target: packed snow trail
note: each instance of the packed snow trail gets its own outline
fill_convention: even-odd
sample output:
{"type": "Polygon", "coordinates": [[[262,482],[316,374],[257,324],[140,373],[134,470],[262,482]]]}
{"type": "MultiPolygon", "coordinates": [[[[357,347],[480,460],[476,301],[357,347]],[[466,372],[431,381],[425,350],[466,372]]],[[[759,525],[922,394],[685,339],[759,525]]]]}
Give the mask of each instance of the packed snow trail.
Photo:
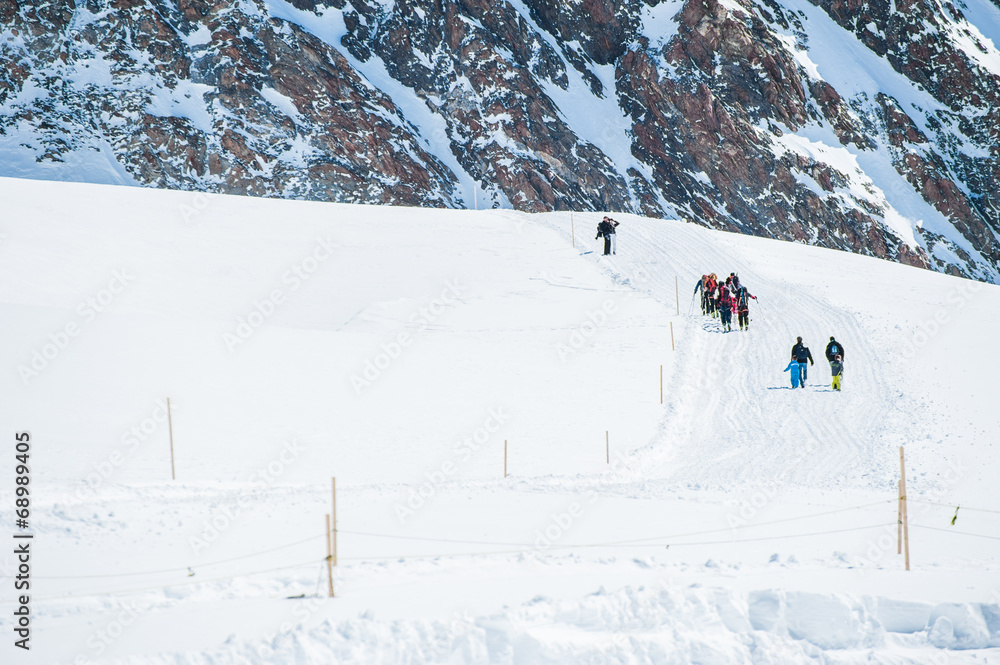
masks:
{"type": "MultiPolygon", "coordinates": [[[[902,375],[884,360],[890,351],[871,342],[879,337],[863,327],[856,313],[834,305],[817,293],[829,272],[810,270],[808,260],[779,265],[768,259],[765,245],[758,254],[740,249],[754,240],[740,237],[739,243],[725,243],[726,233],[709,231],[699,226],[619,215],[618,254],[606,258],[586,245],[597,248],[599,241],[577,240],[583,258],[594,262],[617,282],[645,292],[661,302],[672,317],[676,311],[674,277],[679,277],[680,317],[675,319],[676,357],[672,373],[665,378],[664,417],[658,436],[637,450],[637,466],[675,486],[736,491],[752,486],[775,485],[792,492],[797,488],[849,488],[891,493],[898,466],[898,448],[920,424],[916,418],[901,415],[897,387],[903,383],[902,375]],[[691,305],[691,292],[701,275],[714,272],[723,280],[732,271],[758,300],[752,301],[750,330],[722,332],[718,317],[702,316],[697,300],[691,305]],[[785,368],[796,337],[801,335],[814,356],[805,389],[792,390],[785,368]],[[833,392],[824,348],[833,334],[846,348],[844,390],[833,392]]],[[[540,222],[569,236],[566,216],[552,215],[540,222]]],[[[573,223],[584,230],[601,216],[577,214],[573,223]]],[[[664,330],[663,342],[669,346],[669,331],[664,330]]]]}

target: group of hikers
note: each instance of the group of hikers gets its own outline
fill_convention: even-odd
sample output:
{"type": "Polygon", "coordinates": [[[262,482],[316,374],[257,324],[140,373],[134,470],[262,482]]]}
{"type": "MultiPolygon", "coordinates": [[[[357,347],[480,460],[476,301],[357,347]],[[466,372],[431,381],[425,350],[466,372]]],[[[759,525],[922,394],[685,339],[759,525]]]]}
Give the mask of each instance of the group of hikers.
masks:
{"type": "MultiPolygon", "coordinates": [[[[732,317],[735,312],[740,331],[749,330],[749,300],[757,300],[740,281],[736,273],[732,272],[723,282],[715,273],[706,274],[696,283],[692,297],[701,292],[701,310],[703,314],[718,319],[723,332],[732,331],[732,317]]],[[[784,371],[790,372],[792,388],[805,387],[808,366],[814,364],[810,351],[803,342],[802,336],[798,338],[791,352],[791,360],[784,371]]],[[[844,348],[832,335],[825,352],[831,371],[833,389],[840,392],[843,373],[844,348]]],[[[596,239],[604,238],[604,256],[616,254],[616,228],[620,223],[605,215],[598,225],[596,239]]]]}
{"type": "MultiPolygon", "coordinates": [[[[792,388],[805,387],[808,365],[814,364],[809,348],[804,343],[802,337],[797,337],[797,341],[791,351],[791,360],[784,371],[790,372],[792,388]]],[[[844,348],[832,335],[824,353],[830,365],[832,380],[832,388],[837,391],[841,391],[841,383],[843,371],[844,348]]]]}
{"type": "Polygon", "coordinates": [[[719,318],[722,331],[732,331],[732,315],[736,312],[740,330],[748,330],[750,321],[749,312],[749,301],[758,299],[750,293],[745,286],[740,284],[739,277],[733,272],[722,283],[714,272],[703,276],[696,284],[694,294],[701,292],[701,309],[703,314],[719,318]]]}
{"type": "MultiPolygon", "coordinates": [[[[732,314],[737,313],[739,329],[744,331],[749,329],[749,300],[757,300],[740,281],[737,273],[733,272],[722,282],[715,273],[706,274],[696,283],[692,297],[700,292],[702,314],[719,318],[721,330],[732,331],[732,314]]],[[[805,387],[807,376],[807,366],[813,364],[811,353],[799,336],[791,352],[791,361],[784,371],[790,372],[792,388],[805,387]]],[[[832,335],[824,353],[830,365],[833,389],[840,392],[843,373],[844,348],[832,335]]]]}

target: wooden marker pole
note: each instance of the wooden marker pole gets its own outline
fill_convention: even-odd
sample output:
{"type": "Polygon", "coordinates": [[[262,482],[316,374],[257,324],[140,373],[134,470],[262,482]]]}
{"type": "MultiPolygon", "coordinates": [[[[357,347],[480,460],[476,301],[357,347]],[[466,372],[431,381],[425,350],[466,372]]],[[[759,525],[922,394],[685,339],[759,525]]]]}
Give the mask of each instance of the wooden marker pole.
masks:
{"type": "Polygon", "coordinates": [[[504,478],[506,478],[508,474],[507,471],[507,440],[505,440],[504,445],[504,478]]]}
{"type": "Polygon", "coordinates": [[[675,290],[676,312],[679,317],[679,293],[678,278],[675,274],[675,290]]]}
{"type": "Polygon", "coordinates": [[[167,398],[168,424],[170,447],[172,480],[176,480],[175,465],[174,449],[172,429],[172,419],[170,398],[167,398]]]}
{"type": "Polygon", "coordinates": [[[673,352],[675,350],[674,339],[674,335],[672,323],[671,321],[670,323],[671,346],[673,352]]]}
{"type": "Polygon", "coordinates": [[[332,563],[333,557],[332,553],[331,528],[331,517],[328,513],[325,517],[325,521],[327,534],[327,543],[328,555],[326,559],[328,571],[328,587],[329,597],[334,597],[333,574],[333,568],[332,563]]]}
{"type": "Polygon", "coordinates": [[[898,526],[897,533],[897,554],[902,554],[902,527],[903,521],[902,517],[903,505],[903,489],[902,478],[898,484],[898,499],[897,522],[898,526]]]}
{"type": "Polygon", "coordinates": [[[905,568],[908,572],[910,568],[909,542],[908,535],[908,510],[906,489],[904,447],[900,445],[900,460],[901,470],[900,485],[901,489],[900,496],[900,500],[902,508],[902,527],[905,568]]]}
{"type": "Polygon", "coordinates": [[[333,567],[337,565],[337,521],[336,498],[336,480],[333,476],[332,481],[332,563],[333,567]]]}

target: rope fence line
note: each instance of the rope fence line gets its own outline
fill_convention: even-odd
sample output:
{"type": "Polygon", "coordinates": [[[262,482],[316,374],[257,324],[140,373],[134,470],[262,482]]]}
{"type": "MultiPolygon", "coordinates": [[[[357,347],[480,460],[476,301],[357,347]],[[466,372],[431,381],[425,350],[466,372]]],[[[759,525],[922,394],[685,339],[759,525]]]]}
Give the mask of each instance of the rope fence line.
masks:
{"type": "Polygon", "coordinates": [[[993,536],[968,532],[960,531],[953,529],[948,529],[944,528],[913,524],[912,526],[921,529],[937,531],[974,537],[996,540],[1000,540],[1000,536],[993,536]]]}
{"type": "Polygon", "coordinates": [[[108,591],[91,591],[74,594],[66,594],[59,596],[38,597],[37,601],[46,601],[70,599],[93,596],[122,594],[123,593],[139,593],[147,591],[154,591],[230,580],[245,577],[309,566],[324,562],[326,559],[314,559],[305,562],[261,570],[213,578],[138,588],[120,589],[108,591]]]}
{"type": "Polygon", "coordinates": [[[967,506],[960,503],[953,503],[951,504],[925,500],[917,498],[907,497],[908,502],[920,503],[942,507],[951,509],[952,508],[971,511],[991,513],[996,514],[1000,514],[1000,510],[981,508],[967,506]]]}
{"type": "MultiPolygon", "coordinates": [[[[640,547],[653,547],[660,548],[713,545],[720,544],[739,544],[743,543],[816,536],[874,529],[895,526],[895,522],[881,524],[801,534],[771,536],[754,538],[698,542],[663,543],[634,545],[640,547]]],[[[360,561],[397,560],[459,557],[525,553],[537,547],[533,544],[524,544],[520,549],[510,550],[486,551],[463,553],[450,553],[372,557],[342,557],[343,560],[360,561]]],[[[596,547],[619,546],[623,547],[628,545],[586,544],[576,544],[574,545],[554,545],[541,548],[545,551],[556,550],[569,550],[596,547]]]]}
{"type": "Polygon", "coordinates": [[[189,571],[194,568],[204,568],[243,559],[250,558],[264,554],[274,552],[325,537],[325,533],[314,536],[276,547],[230,558],[188,566],[183,566],[156,570],[121,573],[95,574],[60,576],[33,576],[37,579],[72,579],[105,578],[160,574],[174,572],[182,572],[189,571]]]}
{"type": "MultiPolygon", "coordinates": [[[[896,521],[864,526],[813,532],[748,538],[689,542],[670,542],[676,539],[771,525],[826,516],[895,502],[896,498],[805,515],[721,528],[643,538],[590,543],[539,546],[534,543],[452,539],[411,536],[338,529],[337,533],[402,540],[469,545],[490,545],[513,548],[498,550],[467,552],[452,552],[428,554],[340,557],[346,561],[393,561],[522,554],[537,550],[543,552],[609,547],[650,547],[661,548],[737,544],[819,536],[861,531],[897,526],[896,521]]],[[[191,566],[183,566],[154,570],[117,573],[55,576],[37,576],[38,579],[99,579],[182,572],[193,574],[193,568],[205,568],[283,550],[327,537],[324,533],[279,546],[242,555],[191,566]]],[[[285,566],[162,585],[47,597],[40,600],[53,600],[89,596],[134,593],[217,582],[324,563],[327,559],[321,558],[285,566]]],[[[1000,537],[918,524],[913,524],[916,528],[1000,541],[1000,537]]],[[[924,502],[951,508],[949,504],[924,502]]],[[[977,509],[986,512],[1000,512],[986,509],[977,509]]]]}
{"type": "MultiPolygon", "coordinates": [[[[575,545],[571,547],[578,548],[604,547],[633,544],[638,545],[655,540],[659,541],[738,530],[739,529],[753,528],[794,521],[813,518],[895,502],[896,498],[860,505],[818,513],[749,524],[729,526],[720,528],[685,533],[660,535],[651,537],[639,538],[575,545]]],[[[394,539],[476,545],[490,545],[520,547],[533,547],[533,544],[527,543],[459,540],[396,535],[347,530],[339,529],[339,533],[394,539]]]]}
{"type": "Polygon", "coordinates": [[[740,529],[757,527],[819,517],[895,502],[897,499],[887,499],[865,504],[807,515],[785,518],[750,524],[729,526],[722,528],[677,534],[630,540],[615,541],[604,544],[609,545],[647,542],[651,540],[660,540],[718,533],[740,529]]]}
{"type": "MultiPolygon", "coordinates": [[[[194,580],[163,585],[89,592],[43,597],[38,600],[48,601],[93,596],[154,591],[225,581],[262,574],[305,567],[325,562],[325,559],[313,559],[301,563],[242,573],[199,580],[194,580]]],[[[738,540],[714,541],[687,543],[668,543],[664,547],[679,546],[696,546],[767,541],[860,531],[893,526],[894,522],[873,525],[800,534],[771,536],[738,540]]],[[[341,559],[356,561],[404,560],[490,556],[517,553],[524,553],[526,549],[534,548],[534,545],[526,545],[520,549],[455,553],[446,553],[373,557],[347,557],[341,559]]],[[[589,547],[602,546],[597,544],[588,545],[571,545],[547,547],[546,550],[568,550],[589,547]]],[[[665,545],[641,545],[660,547],[665,545]]]]}
{"type": "MultiPolygon", "coordinates": [[[[768,521],[700,531],[641,538],[564,546],[559,547],[584,548],[605,547],[634,544],[638,545],[654,540],[660,541],[693,536],[767,526],[780,523],[812,518],[889,503],[892,499],[811,514],[768,521]]],[[[200,569],[266,554],[324,538],[326,534],[319,534],[279,546],[234,557],[203,563],[153,570],[117,573],[47,576],[34,576],[38,579],[88,579],[126,577],[190,571],[195,568],[200,569]]],[[[338,529],[333,529],[337,533],[403,540],[471,545],[488,545],[508,547],[530,548],[535,546],[531,543],[469,540],[421,537],[338,529]]]]}

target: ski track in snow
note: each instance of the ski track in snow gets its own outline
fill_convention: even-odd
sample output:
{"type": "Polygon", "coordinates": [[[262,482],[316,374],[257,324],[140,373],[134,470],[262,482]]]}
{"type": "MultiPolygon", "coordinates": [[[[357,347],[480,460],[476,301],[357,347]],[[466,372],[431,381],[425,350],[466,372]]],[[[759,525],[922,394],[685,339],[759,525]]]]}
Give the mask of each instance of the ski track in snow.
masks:
{"type": "MultiPolygon", "coordinates": [[[[876,368],[885,371],[877,350],[867,343],[874,333],[863,328],[854,313],[836,307],[810,292],[810,286],[781,286],[748,264],[745,257],[709,240],[703,229],[628,216],[619,233],[619,252],[611,257],[586,255],[617,283],[631,286],[658,300],[674,314],[674,276],[679,276],[681,316],[675,319],[676,359],[671,376],[665,377],[664,414],[657,437],[639,449],[636,464],[665,479],[669,485],[706,486],[731,491],[762,485],[863,489],[886,492],[896,467],[897,445],[907,438],[893,406],[892,387],[903,379],[889,373],[876,376],[876,368]],[[734,315],[734,331],[723,333],[718,319],[701,315],[697,301],[689,297],[695,281],[709,271],[723,278],[733,271],[759,300],[751,303],[751,329],[740,332],[734,315]],[[789,374],[782,371],[788,362],[788,352],[800,334],[811,349],[815,364],[809,367],[807,389],[790,390],[789,374]],[[848,348],[844,389],[839,395],[832,391],[824,349],[831,333],[848,348]],[[670,385],[684,386],[680,392],[671,391],[670,385]],[[680,245],[684,252],[670,251],[680,245]]],[[[563,224],[542,221],[566,235],[563,224]]],[[[921,424],[911,419],[909,426],[917,430],[921,424]]]]}

